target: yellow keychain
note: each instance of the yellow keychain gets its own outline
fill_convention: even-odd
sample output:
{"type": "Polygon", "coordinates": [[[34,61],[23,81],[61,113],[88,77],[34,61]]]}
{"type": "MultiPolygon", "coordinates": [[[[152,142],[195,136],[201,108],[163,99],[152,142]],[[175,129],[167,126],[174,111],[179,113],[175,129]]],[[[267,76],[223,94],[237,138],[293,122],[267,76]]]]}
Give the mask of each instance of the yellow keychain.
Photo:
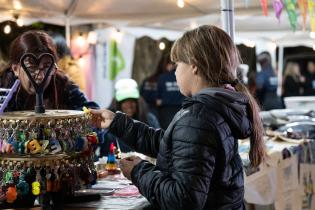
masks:
{"type": "Polygon", "coordinates": [[[36,196],[40,194],[40,183],[37,181],[36,181],[32,183],[32,191],[33,195],[37,195],[36,196]]]}
{"type": "Polygon", "coordinates": [[[90,109],[84,106],[83,108],[83,112],[87,115],[88,115],[92,114],[90,113],[90,109]]]}

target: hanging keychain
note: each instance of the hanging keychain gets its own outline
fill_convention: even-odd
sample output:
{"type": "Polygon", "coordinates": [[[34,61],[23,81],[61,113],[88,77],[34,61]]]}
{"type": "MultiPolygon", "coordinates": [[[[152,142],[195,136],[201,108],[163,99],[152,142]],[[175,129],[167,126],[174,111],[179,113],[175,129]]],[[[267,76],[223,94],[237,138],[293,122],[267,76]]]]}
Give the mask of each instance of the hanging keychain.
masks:
{"type": "Polygon", "coordinates": [[[14,184],[13,183],[13,174],[10,168],[5,172],[4,176],[4,180],[6,185],[14,184]]]}
{"type": "Polygon", "coordinates": [[[17,198],[17,194],[16,187],[14,186],[9,186],[6,192],[6,201],[9,203],[13,203],[17,198]]]}
{"type": "Polygon", "coordinates": [[[55,176],[53,173],[53,169],[52,169],[48,167],[48,168],[45,170],[49,172],[46,174],[46,192],[52,192],[53,184],[53,182],[55,178],[54,176],[55,176]]]}
{"type": "Polygon", "coordinates": [[[37,139],[36,138],[35,127],[32,131],[32,132],[30,136],[30,140],[27,144],[27,147],[31,154],[37,154],[41,152],[41,147],[37,139]]]}
{"type": "Polygon", "coordinates": [[[50,149],[50,153],[53,154],[55,154],[61,152],[62,150],[61,146],[59,142],[56,138],[56,133],[54,129],[52,129],[51,137],[50,142],[50,146],[49,144],[50,149]]]}
{"type": "Polygon", "coordinates": [[[41,192],[44,194],[46,191],[46,175],[47,175],[45,166],[42,166],[39,171],[40,171],[40,180],[39,178],[41,185],[41,192]]]}
{"type": "Polygon", "coordinates": [[[17,153],[21,155],[25,153],[25,148],[26,136],[23,130],[21,130],[18,135],[17,150],[16,148],[17,153]]]}
{"type": "Polygon", "coordinates": [[[50,141],[49,141],[51,134],[51,121],[49,121],[48,124],[48,128],[43,128],[43,140],[41,142],[42,151],[40,152],[43,154],[48,154],[50,152],[49,149],[49,145],[50,141]]]}
{"type": "Polygon", "coordinates": [[[4,147],[5,153],[7,154],[14,153],[14,143],[16,142],[15,137],[15,132],[12,127],[12,124],[11,127],[8,129],[12,130],[12,134],[10,135],[8,131],[8,134],[9,138],[8,138],[4,147]]]}
{"type": "Polygon", "coordinates": [[[4,177],[5,176],[7,167],[5,165],[5,161],[2,160],[1,163],[0,178],[0,202],[4,201],[5,199],[6,201],[6,189],[5,185],[6,186],[5,182],[4,177]]]}
{"type": "Polygon", "coordinates": [[[12,203],[16,200],[17,196],[16,188],[15,188],[14,184],[12,168],[12,162],[10,162],[9,165],[9,170],[6,172],[5,177],[5,182],[8,187],[6,193],[6,200],[8,203],[12,203]]]}
{"type": "Polygon", "coordinates": [[[39,195],[41,191],[40,190],[41,187],[40,182],[40,172],[38,168],[36,171],[36,178],[35,180],[37,181],[32,182],[32,191],[33,195],[37,196],[39,195]]]}
{"type": "Polygon", "coordinates": [[[25,177],[27,172],[24,168],[20,173],[18,185],[17,183],[16,187],[18,194],[18,195],[22,196],[22,197],[27,195],[29,192],[29,184],[25,181],[25,177]]]}
{"type": "Polygon", "coordinates": [[[3,148],[4,135],[4,133],[1,127],[0,138],[0,153],[2,153],[2,149],[3,151],[2,147],[3,148]]]}
{"type": "MultiPolygon", "coordinates": [[[[61,162],[57,161],[54,168],[54,172],[55,178],[54,181],[52,178],[53,182],[53,192],[59,192],[61,187],[60,178],[61,172],[60,167],[60,163],[61,162]]],[[[52,176],[53,177],[54,179],[54,176],[52,176]]]]}
{"type": "Polygon", "coordinates": [[[64,129],[61,129],[61,134],[59,135],[59,139],[60,141],[59,142],[62,148],[62,151],[66,153],[69,151],[69,147],[66,141],[65,136],[64,129]]]}
{"type": "Polygon", "coordinates": [[[0,202],[3,202],[6,198],[6,192],[5,188],[1,185],[0,188],[0,202]]]}

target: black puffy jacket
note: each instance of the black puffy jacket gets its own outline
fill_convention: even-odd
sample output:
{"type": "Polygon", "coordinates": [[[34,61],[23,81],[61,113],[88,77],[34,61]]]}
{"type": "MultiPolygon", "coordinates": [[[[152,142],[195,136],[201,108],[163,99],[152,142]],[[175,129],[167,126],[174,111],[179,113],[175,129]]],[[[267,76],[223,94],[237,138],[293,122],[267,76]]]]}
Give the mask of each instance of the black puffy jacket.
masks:
{"type": "Polygon", "coordinates": [[[165,132],[160,129],[156,130],[129,118],[125,114],[117,113],[110,127],[110,131],[119,137],[138,152],[157,158],[156,166],[144,160],[132,169],[132,182],[138,187],[140,191],[156,209],[234,209],[244,209],[243,199],[244,195],[244,188],[242,162],[238,152],[238,139],[248,137],[251,132],[251,125],[247,115],[248,105],[248,98],[241,93],[220,88],[207,88],[190,98],[184,100],[182,109],[178,112],[165,132]]]}

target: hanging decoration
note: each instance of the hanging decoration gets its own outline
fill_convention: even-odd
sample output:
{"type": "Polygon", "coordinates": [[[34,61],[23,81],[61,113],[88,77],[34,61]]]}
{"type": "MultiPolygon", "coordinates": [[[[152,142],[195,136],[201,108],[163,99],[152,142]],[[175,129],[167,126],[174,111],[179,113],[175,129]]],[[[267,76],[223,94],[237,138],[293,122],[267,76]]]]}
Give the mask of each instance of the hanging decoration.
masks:
{"type": "Polygon", "coordinates": [[[298,0],[298,6],[303,19],[303,31],[307,30],[306,29],[306,24],[307,12],[308,0],[298,0]]]}
{"type": "Polygon", "coordinates": [[[261,0],[260,3],[261,1],[261,6],[263,11],[263,15],[266,16],[268,16],[268,4],[267,0],[261,0]]]}
{"type": "Polygon", "coordinates": [[[284,6],[283,0],[273,0],[272,2],[276,17],[280,22],[280,17],[283,10],[284,6]]]}
{"type": "Polygon", "coordinates": [[[293,31],[296,31],[297,21],[297,16],[296,9],[295,4],[296,6],[296,0],[284,0],[284,4],[288,15],[291,27],[293,31]]]}
{"type": "Polygon", "coordinates": [[[308,0],[308,7],[310,19],[310,24],[311,32],[315,32],[315,17],[314,10],[315,4],[314,0],[308,0]]]}

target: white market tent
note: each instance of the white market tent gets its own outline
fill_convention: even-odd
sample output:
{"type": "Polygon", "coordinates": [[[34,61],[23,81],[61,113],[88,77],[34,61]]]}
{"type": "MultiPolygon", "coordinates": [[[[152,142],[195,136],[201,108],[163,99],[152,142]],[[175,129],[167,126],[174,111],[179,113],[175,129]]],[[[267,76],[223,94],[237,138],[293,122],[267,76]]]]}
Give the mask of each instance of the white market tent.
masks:
{"type": "MultiPolygon", "coordinates": [[[[14,14],[18,14],[22,18],[26,24],[37,21],[67,26],[86,24],[96,24],[101,23],[108,26],[123,27],[127,26],[166,29],[174,31],[182,31],[204,24],[208,24],[221,25],[221,2],[218,0],[185,0],[185,8],[178,8],[175,0],[75,0],[0,0],[0,21],[12,20],[14,14]]],[[[254,38],[257,39],[257,33],[261,39],[276,40],[288,33],[292,34],[286,12],[282,13],[281,21],[279,22],[275,19],[271,1],[268,1],[268,5],[269,17],[263,16],[260,0],[234,0],[236,39],[254,38]]],[[[300,16],[298,23],[298,30],[301,30],[302,21],[300,16]]],[[[149,33],[147,29],[146,33],[149,33]]]]}
{"type": "MultiPolygon", "coordinates": [[[[275,64],[275,44],[280,47],[280,53],[283,52],[283,46],[295,46],[302,45],[312,47],[315,43],[310,37],[308,32],[301,32],[302,28],[302,17],[299,15],[297,27],[297,32],[292,32],[286,11],[283,10],[280,21],[276,19],[271,0],[268,0],[268,16],[263,16],[260,0],[185,0],[185,8],[180,8],[176,5],[177,0],[0,0],[0,21],[14,20],[14,15],[18,15],[27,24],[38,21],[65,26],[67,38],[70,44],[70,27],[85,24],[94,24],[96,28],[112,26],[127,31],[137,37],[145,36],[146,35],[156,39],[163,37],[173,40],[180,36],[185,30],[193,28],[199,25],[208,24],[213,24],[218,26],[222,26],[221,6],[223,2],[233,2],[234,6],[235,36],[235,43],[255,44],[257,53],[266,50],[271,51],[272,56],[275,64]]],[[[307,29],[309,32],[309,18],[307,21],[307,29]]],[[[279,69],[282,69],[282,62],[279,62],[279,69]]],[[[279,71],[279,76],[282,76],[279,71]]]]}

